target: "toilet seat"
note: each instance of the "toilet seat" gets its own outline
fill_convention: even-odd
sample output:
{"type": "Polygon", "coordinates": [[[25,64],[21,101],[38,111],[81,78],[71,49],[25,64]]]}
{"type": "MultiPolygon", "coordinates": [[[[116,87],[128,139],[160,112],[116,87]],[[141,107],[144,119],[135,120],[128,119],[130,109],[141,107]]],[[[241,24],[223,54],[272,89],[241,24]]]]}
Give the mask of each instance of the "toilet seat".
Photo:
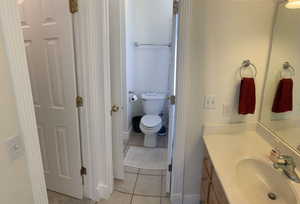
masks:
{"type": "Polygon", "coordinates": [[[140,128],[145,135],[144,142],[144,146],[147,147],[151,147],[153,148],[157,146],[157,134],[161,128],[162,126],[162,118],[157,115],[145,115],[141,120],[140,124],[140,128]]]}
{"type": "Polygon", "coordinates": [[[141,122],[144,127],[148,129],[154,128],[158,126],[162,123],[162,120],[160,116],[156,115],[146,115],[142,118],[141,122]]]}

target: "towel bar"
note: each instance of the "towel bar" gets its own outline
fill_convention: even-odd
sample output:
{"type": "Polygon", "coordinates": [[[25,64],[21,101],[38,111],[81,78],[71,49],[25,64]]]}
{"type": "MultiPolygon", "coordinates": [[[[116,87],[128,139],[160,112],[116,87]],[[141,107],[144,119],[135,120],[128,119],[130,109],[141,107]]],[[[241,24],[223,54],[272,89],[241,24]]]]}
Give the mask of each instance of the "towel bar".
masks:
{"type": "Polygon", "coordinates": [[[283,65],[283,70],[281,72],[281,78],[285,77],[283,76],[283,72],[286,70],[290,72],[291,73],[291,77],[295,76],[295,72],[296,72],[295,68],[288,62],[285,62],[283,65]]]}
{"type": "Polygon", "coordinates": [[[253,68],[254,72],[253,71],[254,77],[253,75],[254,79],[257,75],[257,68],[253,63],[252,64],[250,60],[244,60],[242,63],[242,64],[240,68],[240,75],[242,79],[243,77],[243,69],[246,68],[253,68]]]}

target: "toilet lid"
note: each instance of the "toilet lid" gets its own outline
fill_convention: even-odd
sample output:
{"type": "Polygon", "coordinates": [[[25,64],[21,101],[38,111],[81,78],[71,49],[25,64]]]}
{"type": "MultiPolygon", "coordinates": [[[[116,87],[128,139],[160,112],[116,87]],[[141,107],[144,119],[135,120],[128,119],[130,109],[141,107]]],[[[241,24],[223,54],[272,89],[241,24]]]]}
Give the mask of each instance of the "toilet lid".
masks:
{"type": "Polygon", "coordinates": [[[143,117],[141,121],[144,126],[151,128],[151,127],[155,127],[161,123],[162,121],[160,117],[156,115],[147,115],[143,117]]]}

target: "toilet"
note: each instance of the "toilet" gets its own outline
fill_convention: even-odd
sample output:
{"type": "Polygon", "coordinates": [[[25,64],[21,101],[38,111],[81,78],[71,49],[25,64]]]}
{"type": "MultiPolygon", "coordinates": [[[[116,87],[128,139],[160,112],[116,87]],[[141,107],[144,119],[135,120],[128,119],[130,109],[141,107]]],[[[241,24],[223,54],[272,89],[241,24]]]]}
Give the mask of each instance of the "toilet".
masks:
{"type": "Polygon", "coordinates": [[[162,113],[164,106],[166,98],[166,94],[158,93],[145,93],[141,95],[143,108],[144,115],[141,120],[140,124],[140,128],[143,133],[145,134],[144,145],[146,147],[156,147],[157,145],[157,134],[160,130],[162,127],[162,120],[159,114],[162,113]]]}

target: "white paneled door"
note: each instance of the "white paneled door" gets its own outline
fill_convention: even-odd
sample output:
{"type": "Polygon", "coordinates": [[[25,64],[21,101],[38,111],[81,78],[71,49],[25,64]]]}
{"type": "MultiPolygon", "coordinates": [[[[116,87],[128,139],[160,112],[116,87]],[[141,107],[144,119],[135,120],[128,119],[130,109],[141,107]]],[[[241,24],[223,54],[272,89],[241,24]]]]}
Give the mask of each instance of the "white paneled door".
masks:
{"type": "Polygon", "coordinates": [[[19,2],[19,7],[21,19],[21,24],[23,29],[31,82],[41,148],[47,187],[48,189],[82,199],[83,193],[82,178],[80,173],[81,163],[80,142],[78,112],[75,101],[77,95],[73,37],[72,20],[72,15],[69,11],[69,0],[25,0],[19,2]]]}

